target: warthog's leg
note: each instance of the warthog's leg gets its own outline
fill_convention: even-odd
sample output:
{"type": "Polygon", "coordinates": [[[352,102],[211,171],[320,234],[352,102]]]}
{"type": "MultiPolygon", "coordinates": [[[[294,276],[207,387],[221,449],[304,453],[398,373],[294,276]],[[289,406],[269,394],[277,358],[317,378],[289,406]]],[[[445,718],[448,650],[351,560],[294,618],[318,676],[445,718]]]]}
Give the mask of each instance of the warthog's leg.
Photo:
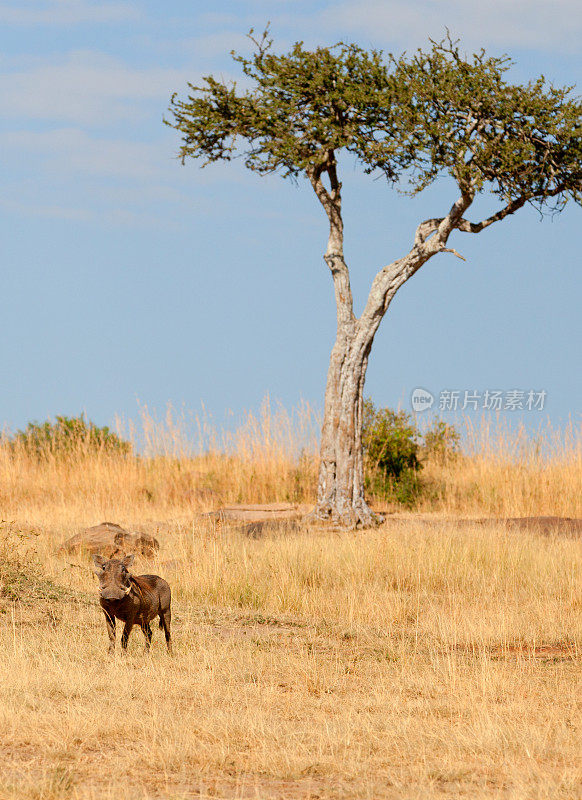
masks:
{"type": "Polygon", "coordinates": [[[146,651],[149,651],[152,638],[152,631],[149,623],[141,623],[141,629],[144,634],[146,642],[146,651]]]}
{"type": "Polygon", "coordinates": [[[112,654],[115,650],[116,632],[116,628],[115,617],[104,610],[104,615],[105,615],[107,631],[109,639],[109,643],[108,652],[112,654]]]}
{"type": "Polygon", "coordinates": [[[160,628],[163,629],[165,636],[168,652],[172,654],[171,631],[170,633],[171,619],[171,612],[169,607],[167,610],[160,612],[159,618],[160,620],[160,628]]]}
{"type": "Polygon", "coordinates": [[[123,650],[126,650],[127,648],[129,636],[134,624],[134,617],[129,617],[125,622],[125,623],[121,639],[121,646],[123,650]]]}

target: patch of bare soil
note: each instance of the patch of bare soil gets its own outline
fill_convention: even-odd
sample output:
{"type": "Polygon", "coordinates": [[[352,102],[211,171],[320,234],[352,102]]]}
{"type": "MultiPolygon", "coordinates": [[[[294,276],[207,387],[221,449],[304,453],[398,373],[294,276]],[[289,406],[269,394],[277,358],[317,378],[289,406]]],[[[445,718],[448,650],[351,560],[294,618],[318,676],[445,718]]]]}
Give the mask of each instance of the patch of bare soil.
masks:
{"type": "MultiPolygon", "coordinates": [[[[288,533],[301,530],[303,517],[309,512],[311,506],[288,503],[274,503],[270,504],[240,504],[227,506],[203,515],[203,518],[222,524],[228,524],[250,538],[258,538],[271,533],[288,533]]],[[[451,525],[457,527],[471,525],[502,525],[510,529],[546,535],[558,534],[574,537],[582,537],[582,519],[553,516],[538,516],[509,518],[499,517],[466,519],[446,518],[439,519],[428,517],[387,514],[384,524],[389,525],[408,523],[412,522],[432,526],[451,525]]]]}
{"type": "Polygon", "coordinates": [[[462,527],[469,525],[496,526],[502,525],[510,529],[545,535],[559,534],[574,537],[582,537],[582,519],[553,516],[539,516],[508,518],[499,517],[466,519],[446,518],[438,519],[419,516],[415,517],[405,517],[393,515],[386,517],[384,525],[409,523],[413,522],[435,527],[440,527],[447,525],[462,527]]]}

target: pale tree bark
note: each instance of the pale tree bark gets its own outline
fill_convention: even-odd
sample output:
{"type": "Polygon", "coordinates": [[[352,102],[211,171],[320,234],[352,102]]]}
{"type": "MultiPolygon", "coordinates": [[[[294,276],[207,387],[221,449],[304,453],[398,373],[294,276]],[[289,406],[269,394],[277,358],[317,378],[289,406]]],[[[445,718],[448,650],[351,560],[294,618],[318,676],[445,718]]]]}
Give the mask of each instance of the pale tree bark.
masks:
{"type": "Polygon", "coordinates": [[[440,252],[452,253],[462,258],[455,250],[446,246],[449,236],[454,229],[475,233],[514,212],[526,202],[527,198],[519,199],[481,223],[470,223],[462,217],[474,198],[470,188],[461,190],[461,195],[445,217],[426,220],[418,226],[413,245],[408,254],[381,269],[373,281],[364,311],[359,318],[355,318],[349,272],[343,255],[343,223],[341,211],[341,185],[338,181],[334,153],[330,150],[325,166],[309,175],[314,190],[325,211],[329,221],[328,245],[324,258],[332,275],[336,303],[337,331],[328,369],[320,450],[320,463],[316,506],[312,513],[312,518],[330,521],[343,527],[370,527],[383,519],[372,512],[364,497],[364,464],[362,444],[363,393],[368,361],[376,332],[396,292],[429,258],[440,252]],[[329,189],[324,185],[322,177],[325,173],[329,180],[329,189]]]}

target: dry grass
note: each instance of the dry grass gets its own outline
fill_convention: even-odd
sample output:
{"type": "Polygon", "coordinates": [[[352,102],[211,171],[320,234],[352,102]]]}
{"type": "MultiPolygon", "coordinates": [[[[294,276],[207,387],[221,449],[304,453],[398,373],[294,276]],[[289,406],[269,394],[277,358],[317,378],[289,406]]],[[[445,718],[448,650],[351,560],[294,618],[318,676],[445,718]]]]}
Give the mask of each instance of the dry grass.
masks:
{"type": "Polygon", "coordinates": [[[553,429],[550,423],[545,424],[534,434],[529,434],[521,427],[512,429],[500,423],[483,420],[475,427],[467,418],[463,423],[464,454],[458,459],[442,463],[428,463],[422,474],[430,490],[418,507],[422,509],[463,515],[512,517],[517,516],[548,515],[582,517],[582,425],[575,426],[571,424],[562,429],[553,429]]]}
{"type": "MultiPolygon", "coordinates": [[[[160,421],[144,410],[141,431],[129,430],[143,454],[118,458],[91,451],[82,444],[67,461],[50,454],[40,462],[20,449],[14,452],[0,441],[0,511],[2,518],[29,525],[73,524],[81,527],[106,519],[127,523],[159,520],[186,523],[196,514],[227,503],[314,502],[317,471],[317,437],[321,420],[306,403],[290,413],[266,401],[257,416],[249,414],[228,432],[217,432],[208,419],[170,412],[160,421]]],[[[582,426],[554,431],[549,423],[532,438],[521,429],[512,430],[483,422],[475,429],[467,419],[463,423],[464,453],[453,461],[426,463],[421,475],[425,488],[415,510],[443,515],[484,516],[515,516],[548,515],[582,517],[582,426]]],[[[402,511],[392,504],[387,511],[402,511]]]]}
{"type": "MultiPolygon", "coordinates": [[[[279,460],[271,464],[268,447],[201,456],[171,452],[157,458],[49,460],[40,465],[20,454],[0,458],[1,525],[0,574],[0,799],[7,800],[186,798],[472,798],[582,798],[582,546],[578,540],[513,532],[496,525],[423,526],[412,516],[372,532],[342,533],[310,529],[252,540],[233,530],[195,521],[195,512],[216,502],[216,496],[183,493],[199,488],[211,470],[229,500],[284,500],[300,480],[303,501],[313,489],[314,462],[278,445],[279,460]],[[127,658],[106,656],[106,634],[88,562],[56,555],[56,545],[81,527],[107,518],[159,534],[163,546],[156,561],[136,563],[135,573],[154,571],[169,579],[174,592],[174,658],[168,656],[157,629],[151,655],[145,656],[140,630],[133,633],[127,658]]],[[[538,461],[477,453],[425,471],[450,492],[425,503],[436,514],[555,514],[580,516],[581,452],[576,445],[538,461]],[[467,488],[482,481],[479,494],[467,488]]]]}
{"type": "Polygon", "coordinates": [[[317,464],[316,446],[319,422],[317,415],[306,404],[290,413],[265,401],[258,416],[249,413],[229,432],[217,432],[207,419],[169,412],[164,419],[158,420],[144,408],[141,431],[124,431],[139,444],[134,455],[118,457],[96,452],[81,442],[70,458],[64,459],[49,453],[40,461],[21,448],[13,450],[0,441],[0,510],[2,518],[29,525],[73,524],[82,526],[106,519],[120,521],[191,520],[194,513],[210,510],[226,503],[287,501],[310,502],[314,499],[317,464]]]}

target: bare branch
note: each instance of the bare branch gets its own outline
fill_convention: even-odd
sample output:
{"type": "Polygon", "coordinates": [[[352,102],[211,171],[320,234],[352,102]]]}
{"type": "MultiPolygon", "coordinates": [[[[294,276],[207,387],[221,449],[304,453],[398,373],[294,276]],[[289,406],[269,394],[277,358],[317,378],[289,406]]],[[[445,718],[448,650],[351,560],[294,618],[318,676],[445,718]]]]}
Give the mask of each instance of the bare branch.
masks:
{"type": "MultiPolygon", "coordinates": [[[[265,29],[259,39],[254,36],[254,30],[252,27],[246,37],[256,46],[258,56],[261,57],[270,49],[273,43],[273,40],[269,38],[270,26],[270,21],[268,21],[265,29]]],[[[234,55],[234,50],[230,53],[234,55]]]]}
{"type": "MultiPolygon", "coordinates": [[[[523,195],[514,200],[491,216],[477,223],[473,223],[462,217],[458,218],[451,228],[463,232],[478,233],[495,223],[514,213],[526,204],[532,197],[523,195]]],[[[421,246],[431,234],[440,229],[445,221],[453,222],[452,218],[459,208],[462,199],[461,197],[452,208],[447,217],[441,218],[431,218],[420,223],[416,230],[414,242],[416,246],[421,246]]],[[[565,186],[559,186],[548,195],[548,197],[557,195],[564,191],[565,186]]]]}
{"type": "Polygon", "coordinates": [[[331,191],[331,198],[333,202],[341,204],[341,189],[342,185],[339,181],[337,174],[337,165],[334,152],[331,149],[328,153],[328,157],[327,170],[330,181],[331,191]]]}
{"type": "Polygon", "coordinates": [[[450,253],[454,255],[463,261],[466,261],[466,258],[461,255],[456,249],[452,248],[443,248],[439,251],[441,252],[450,253]]]}
{"type": "MultiPolygon", "coordinates": [[[[535,200],[535,196],[524,194],[514,200],[494,214],[479,223],[472,223],[465,219],[461,219],[456,227],[463,232],[478,233],[494,223],[503,219],[507,216],[513,214],[528,202],[535,200]]],[[[561,183],[553,190],[546,194],[547,198],[556,196],[564,192],[567,187],[561,183]]]]}
{"type": "Polygon", "coordinates": [[[473,223],[463,218],[458,221],[457,229],[463,232],[478,233],[492,224],[505,218],[505,217],[514,213],[526,203],[529,198],[526,196],[520,196],[503,208],[486,219],[478,223],[473,223]]]}

